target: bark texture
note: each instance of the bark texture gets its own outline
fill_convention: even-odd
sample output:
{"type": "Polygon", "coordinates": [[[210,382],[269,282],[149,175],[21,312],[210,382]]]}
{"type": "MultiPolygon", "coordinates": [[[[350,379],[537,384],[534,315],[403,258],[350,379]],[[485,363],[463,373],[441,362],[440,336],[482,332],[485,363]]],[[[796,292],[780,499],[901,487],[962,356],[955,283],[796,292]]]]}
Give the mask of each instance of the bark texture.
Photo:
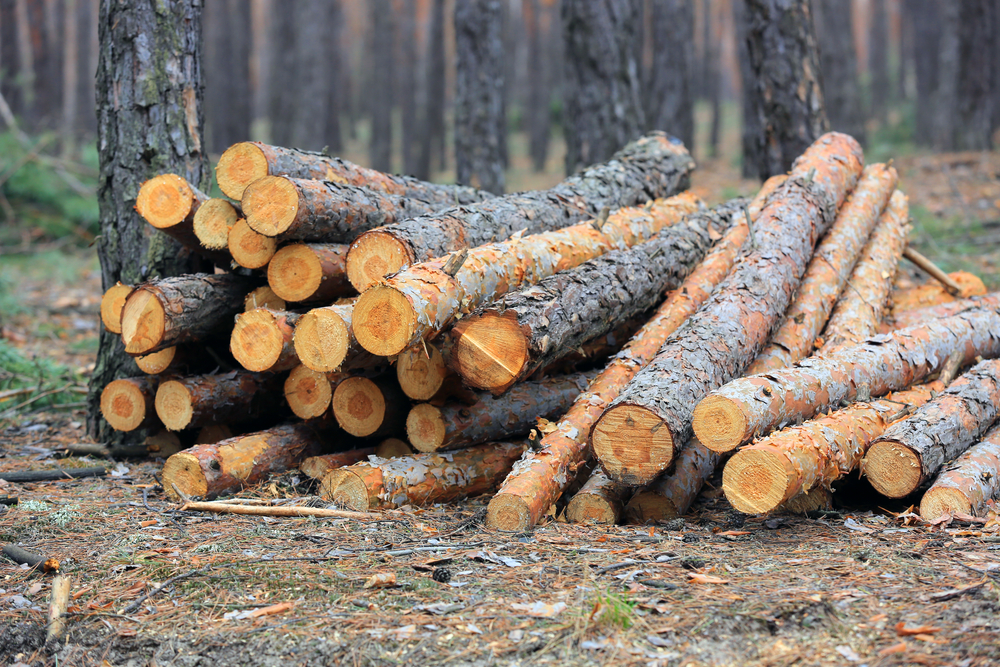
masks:
{"type": "Polygon", "coordinates": [[[988,309],[1000,308],[1000,291],[967,299],[955,300],[942,304],[894,314],[894,328],[901,329],[917,326],[939,319],[951,317],[965,311],[979,308],[988,309]]]}
{"type": "Polygon", "coordinates": [[[853,32],[853,3],[838,0],[813,0],[814,21],[819,53],[823,98],[831,130],[845,132],[864,144],[866,134],[860,96],[860,89],[853,32]]]}
{"type": "Polygon", "coordinates": [[[367,460],[370,456],[375,455],[376,447],[356,449],[338,453],[315,456],[307,458],[299,465],[299,469],[302,473],[315,480],[320,480],[330,471],[355,464],[367,460]]]}
{"type": "Polygon", "coordinates": [[[650,16],[653,38],[653,59],[649,80],[646,87],[646,129],[651,130],[662,130],[679,138],[690,150],[694,145],[694,93],[693,89],[694,61],[694,8],[692,0],[663,0],[652,3],[650,16]]]}
{"type": "Polygon", "coordinates": [[[369,14],[368,57],[371,65],[368,69],[367,96],[368,109],[371,119],[371,135],[369,149],[369,161],[373,168],[385,172],[392,172],[392,136],[393,132],[392,113],[394,104],[393,95],[393,82],[394,66],[393,49],[384,43],[384,39],[394,34],[394,12],[391,0],[369,0],[368,5],[369,14]]]}
{"type": "Polygon", "coordinates": [[[720,460],[719,455],[706,448],[696,441],[692,439],[679,454],[674,469],[664,474],[647,487],[636,492],[626,506],[625,515],[629,524],[644,524],[670,520],[684,515],[688,510],[706,481],[711,477],[720,460]]]}
{"type": "Polygon", "coordinates": [[[616,525],[620,520],[624,511],[624,503],[623,496],[629,491],[621,487],[599,470],[595,470],[590,476],[584,485],[571,498],[566,508],[566,519],[572,523],[591,523],[603,525],[616,525]]]}
{"type": "Polygon", "coordinates": [[[1000,498],[1000,428],[994,427],[979,442],[968,449],[944,469],[923,497],[920,504],[920,514],[925,521],[933,521],[946,514],[954,515],[960,513],[975,516],[982,516],[989,501],[1000,498]]]}
{"type": "MultiPolygon", "coordinates": [[[[203,426],[213,423],[235,423],[257,418],[264,407],[258,399],[276,388],[266,377],[257,374],[238,371],[223,374],[213,374],[173,379],[160,383],[156,393],[156,413],[167,428],[176,431],[203,426]]],[[[273,404],[268,410],[275,410],[273,404]]]]}

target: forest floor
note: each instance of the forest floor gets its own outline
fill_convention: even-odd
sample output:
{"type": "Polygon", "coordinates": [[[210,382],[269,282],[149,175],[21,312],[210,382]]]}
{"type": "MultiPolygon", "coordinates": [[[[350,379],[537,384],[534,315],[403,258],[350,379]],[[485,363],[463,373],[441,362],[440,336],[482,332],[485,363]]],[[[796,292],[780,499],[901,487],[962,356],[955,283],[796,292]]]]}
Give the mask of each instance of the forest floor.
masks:
{"type": "MultiPolygon", "coordinates": [[[[159,461],[110,462],[107,477],[23,485],[0,483],[0,496],[18,497],[18,505],[0,505],[0,541],[58,558],[71,581],[72,603],[68,634],[61,643],[44,645],[49,578],[0,561],[0,665],[459,664],[816,665],[991,665],[1000,663],[1000,522],[924,525],[908,509],[908,502],[887,503],[855,481],[836,495],[847,500],[836,512],[813,517],[744,517],[732,512],[711,484],[684,521],[650,527],[579,527],[551,521],[525,535],[488,533],[481,525],[486,497],[450,506],[387,512],[376,522],[260,518],[179,512],[158,487],[159,461]],[[365,588],[371,575],[394,573],[395,585],[365,588]]],[[[100,278],[91,250],[63,249],[0,256],[0,354],[20,354],[52,386],[57,405],[28,404],[12,415],[4,412],[24,395],[0,404],[0,471],[100,464],[88,458],[59,458],[65,445],[86,440],[76,391],[91,370],[97,337],[100,278]]],[[[1000,153],[937,155],[911,153],[895,160],[912,207],[914,245],[950,270],[965,269],[980,275],[991,289],[1000,289],[1000,153]]],[[[692,186],[710,202],[753,191],[755,183],[741,179],[732,157],[702,161],[692,186]]],[[[295,472],[241,494],[248,497],[288,497],[314,492],[295,472]]],[[[515,158],[511,183],[524,188],[526,167],[515,158]]],[[[0,355],[0,383],[14,375],[0,355]]],[[[558,156],[541,180],[558,178],[558,156]]]]}

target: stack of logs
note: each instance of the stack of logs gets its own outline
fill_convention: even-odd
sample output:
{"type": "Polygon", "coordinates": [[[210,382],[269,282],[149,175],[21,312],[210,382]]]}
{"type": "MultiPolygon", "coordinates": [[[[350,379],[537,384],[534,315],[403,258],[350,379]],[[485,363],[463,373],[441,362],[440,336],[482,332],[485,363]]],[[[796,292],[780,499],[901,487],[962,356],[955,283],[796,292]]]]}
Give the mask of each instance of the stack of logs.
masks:
{"type": "Polygon", "coordinates": [[[224,198],[210,198],[176,175],[164,174],[143,184],[135,208],[150,224],[216,264],[216,273],[179,276],[107,289],[101,317],[136,362],[135,376],[113,381],[103,392],[101,410],[113,428],[147,434],[148,449],[166,458],[162,484],[172,498],[213,498],[259,483],[274,473],[298,467],[329,501],[361,511],[450,501],[494,490],[486,525],[499,530],[526,531],[548,515],[578,521],[650,523],[682,515],[720,465],[725,497],[741,512],[806,511],[830,504],[833,484],[858,469],[886,497],[903,497],[932,484],[920,504],[924,517],[980,513],[1000,491],[1000,340],[1000,299],[971,274],[945,274],[907,246],[908,208],[891,164],[864,165],[859,145],[845,134],[825,134],[798,159],[790,173],[767,181],[752,200],[735,199],[710,209],[686,189],[694,162],[679,142],[656,132],[548,190],[493,196],[474,189],[385,174],[325,155],[249,142],[228,148],[215,171],[224,198]],[[938,280],[918,286],[896,277],[905,256],[938,280]]]}

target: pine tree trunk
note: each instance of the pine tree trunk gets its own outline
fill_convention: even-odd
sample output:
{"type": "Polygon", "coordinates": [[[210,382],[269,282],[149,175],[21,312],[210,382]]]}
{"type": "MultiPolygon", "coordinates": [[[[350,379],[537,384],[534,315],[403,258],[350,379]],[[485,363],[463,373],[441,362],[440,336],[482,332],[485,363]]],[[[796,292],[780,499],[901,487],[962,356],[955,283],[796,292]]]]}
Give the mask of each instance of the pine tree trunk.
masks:
{"type": "Polygon", "coordinates": [[[62,78],[62,104],[60,130],[61,138],[61,154],[63,158],[70,158],[75,154],[78,105],[80,38],[81,33],[77,0],[65,0],[64,5],[65,14],[64,18],[62,78]]]}
{"type": "MultiPolygon", "coordinates": [[[[173,171],[204,190],[210,183],[207,158],[203,151],[201,96],[201,4],[192,0],[179,0],[163,10],[135,0],[115,2],[105,0],[101,5],[99,23],[101,43],[97,78],[101,174],[98,195],[101,213],[101,234],[98,244],[105,290],[120,281],[126,284],[197,271],[203,264],[179,245],[144,222],[133,207],[143,181],[165,171],[173,171]],[[160,77],[158,71],[177,72],[175,77],[160,77]],[[161,109],[163,113],[149,114],[150,107],[161,109]]],[[[99,397],[103,387],[115,378],[138,375],[138,368],[125,353],[120,337],[103,330],[88,399],[88,433],[100,442],[121,442],[98,416],[99,397]]]]}
{"type": "Polygon", "coordinates": [[[706,96],[710,102],[711,114],[708,149],[707,154],[713,157],[718,157],[719,149],[721,118],[721,92],[720,47],[712,29],[714,0],[703,0],[705,19],[704,25],[706,50],[705,55],[705,76],[706,96]]]}
{"type": "Polygon", "coordinates": [[[741,79],[741,112],[742,127],[741,136],[742,174],[744,178],[765,178],[757,171],[762,159],[758,138],[764,133],[760,125],[762,112],[757,91],[756,74],[751,64],[749,47],[750,27],[750,20],[745,2],[741,1],[733,1],[732,6],[741,79]]]}
{"type": "Polygon", "coordinates": [[[299,102],[297,94],[299,80],[296,58],[297,51],[296,14],[300,7],[299,3],[272,2],[269,20],[269,31],[268,39],[270,50],[268,117],[270,122],[269,142],[283,146],[291,146],[294,142],[294,123],[297,106],[299,102]]]}
{"type": "Polygon", "coordinates": [[[384,172],[392,172],[392,139],[393,79],[394,75],[392,47],[385,43],[385,37],[393,35],[394,29],[393,10],[391,0],[369,0],[369,55],[367,64],[368,86],[367,102],[369,114],[371,118],[371,135],[369,149],[369,160],[372,168],[384,172]]]}
{"type": "Polygon", "coordinates": [[[932,145],[934,136],[936,94],[939,78],[938,73],[941,36],[941,14],[938,0],[910,0],[902,5],[903,11],[908,13],[913,26],[914,40],[914,68],[916,94],[914,140],[923,145],[932,145]]]}
{"type": "Polygon", "coordinates": [[[506,131],[506,119],[504,111],[504,51],[502,37],[503,20],[500,0],[457,0],[454,13],[456,44],[455,126],[456,178],[458,183],[469,184],[496,194],[502,194],[505,189],[504,162],[504,148],[506,131]]]}
{"type": "Polygon", "coordinates": [[[993,427],[981,440],[948,465],[924,495],[920,504],[921,517],[926,521],[934,521],[947,513],[953,516],[960,513],[975,516],[983,516],[988,502],[1000,496],[1000,427],[993,427]]]}
{"type": "Polygon", "coordinates": [[[885,0],[873,0],[872,5],[872,11],[869,28],[868,56],[869,85],[871,105],[871,116],[884,123],[886,119],[890,89],[888,54],[889,40],[888,12],[885,0]]]}
{"type": "Polygon", "coordinates": [[[295,146],[311,150],[341,150],[341,139],[339,132],[339,98],[342,91],[336,90],[338,77],[338,45],[340,24],[342,19],[339,0],[300,0],[295,3],[296,35],[296,64],[298,84],[294,89],[286,87],[284,93],[295,98],[295,115],[292,135],[295,146]]]}
{"type": "Polygon", "coordinates": [[[584,167],[607,160],[627,143],[637,138],[645,125],[641,94],[640,69],[634,46],[641,25],[642,7],[640,0],[562,0],[561,9],[565,47],[564,129],[566,142],[566,174],[572,174],[584,167]]]}
{"type": "Polygon", "coordinates": [[[865,142],[864,116],[862,112],[853,33],[853,3],[839,0],[813,0],[816,35],[818,41],[823,97],[831,129],[851,135],[861,143],[865,142]]]}
{"type": "Polygon", "coordinates": [[[994,0],[964,0],[958,3],[960,7],[958,27],[959,51],[958,61],[960,65],[955,101],[956,111],[954,121],[954,146],[956,150],[989,150],[993,148],[992,135],[994,116],[995,91],[1000,85],[1000,67],[997,63],[997,42],[1000,38],[1000,5],[994,0]]]}
{"type": "Polygon", "coordinates": [[[417,46],[417,2],[404,2],[400,20],[397,25],[399,50],[398,70],[398,96],[401,115],[403,173],[416,174],[419,169],[419,139],[418,135],[420,118],[417,97],[418,66],[419,62],[417,46]]]}
{"type": "Polygon", "coordinates": [[[231,145],[249,138],[251,118],[250,86],[246,83],[250,78],[250,48],[251,14],[249,5],[239,0],[216,0],[205,4],[205,44],[206,116],[208,120],[208,139],[211,152],[218,154],[231,145]]]}
{"type": "Polygon", "coordinates": [[[689,150],[693,150],[694,142],[693,90],[694,44],[694,21],[693,0],[667,0],[653,3],[651,9],[651,18],[653,37],[653,59],[648,87],[646,91],[648,98],[646,106],[646,129],[665,131],[679,138],[689,150]]]}
{"type": "Polygon", "coordinates": [[[423,79],[424,93],[424,105],[422,117],[421,139],[418,166],[414,173],[416,177],[427,180],[431,177],[432,169],[444,170],[446,160],[444,152],[446,83],[445,76],[445,40],[444,36],[445,10],[445,0],[432,0],[432,5],[428,38],[427,43],[426,66],[423,79]]]}
{"type": "Polygon", "coordinates": [[[530,146],[529,151],[534,172],[543,172],[547,161],[551,126],[552,72],[553,62],[549,56],[551,52],[550,40],[555,40],[553,25],[558,22],[553,13],[538,0],[529,0],[526,6],[530,16],[528,51],[528,59],[532,69],[532,74],[529,78],[529,91],[527,108],[530,146]]]}

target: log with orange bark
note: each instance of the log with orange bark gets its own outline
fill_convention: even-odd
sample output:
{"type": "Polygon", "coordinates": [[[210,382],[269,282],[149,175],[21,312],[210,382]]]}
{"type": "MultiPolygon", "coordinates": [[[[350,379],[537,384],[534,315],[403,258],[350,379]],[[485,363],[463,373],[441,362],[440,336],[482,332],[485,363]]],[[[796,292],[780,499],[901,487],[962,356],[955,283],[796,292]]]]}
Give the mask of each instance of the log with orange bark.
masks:
{"type": "Polygon", "coordinates": [[[133,290],[132,286],[118,282],[106,291],[102,297],[100,308],[101,320],[107,330],[112,333],[117,334],[121,334],[121,312],[128,296],[133,290]]]}
{"type": "Polygon", "coordinates": [[[889,427],[869,448],[862,463],[862,469],[868,480],[879,493],[894,498],[901,498],[915,491],[938,472],[945,463],[954,459],[979,440],[1000,416],[1000,360],[993,359],[980,362],[950,385],[939,395],[916,410],[913,414],[889,427]]]}
{"type": "Polygon", "coordinates": [[[848,286],[837,303],[823,332],[819,353],[822,357],[833,354],[839,349],[858,343],[877,333],[880,325],[888,310],[889,296],[900,258],[905,247],[908,230],[908,205],[906,196],[897,189],[879,221],[848,281],[848,286]]]}
{"type": "Polygon", "coordinates": [[[947,274],[951,279],[962,288],[959,295],[952,295],[939,281],[933,280],[905,289],[897,289],[892,292],[891,297],[893,314],[945,304],[972,297],[984,296],[987,292],[986,286],[978,276],[964,271],[958,271],[947,274]]]}
{"type": "Polygon", "coordinates": [[[126,352],[132,355],[145,355],[180,343],[201,341],[226,329],[235,315],[243,310],[245,297],[256,285],[253,279],[232,274],[190,274],[153,281],[137,286],[126,300],[121,313],[122,336],[126,352]]]}
{"type": "Polygon", "coordinates": [[[1000,311],[988,309],[978,309],[911,328],[877,336],[825,358],[811,357],[793,367],[735,380],[713,392],[698,404],[695,410],[694,430],[701,442],[714,451],[728,451],[785,425],[808,419],[842,403],[882,396],[926,381],[943,367],[956,352],[961,355],[960,366],[971,364],[979,356],[990,358],[1000,356],[1000,311]]]}
{"type": "Polygon", "coordinates": [[[228,250],[233,261],[240,266],[251,269],[258,269],[266,267],[277,251],[277,241],[273,238],[262,235],[250,228],[245,219],[240,219],[229,229],[228,242],[228,250]]]}
{"type": "Polygon", "coordinates": [[[895,189],[898,178],[895,168],[882,164],[866,165],[856,187],[841,208],[834,223],[815,251],[793,301],[785,314],[780,328],[772,335],[769,343],[747,370],[748,375],[789,366],[812,353],[814,341],[819,336],[861,253],[895,189]]]}
{"type": "Polygon", "coordinates": [[[539,419],[563,415],[584,390],[597,373],[589,372],[549,378],[521,383],[501,397],[495,397],[487,392],[479,392],[475,403],[471,405],[455,402],[438,407],[429,403],[418,404],[411,409],[406,420],[406,429],[409,442],[420,452],[429,452],[463,448],[472,445],[527,434],[539,419]]]}
{"type": "Polygon", "coordinates": [[[220,158],[216,168],[216,179],[222,192],[234,200],[241,200],[248,185],[267,176],[285,176],[302,179],[322,179],[355,186],[362,186],[376,191],[405,196],[445,206],[470,203],[491,197],[490,193],[459,185],[434,184],[409,177],[392,175],[360,166],[345,160],[320,153],[269,145],[258,142],[242,142],[229,147],[220,158]]]}
{"type": "Polygon", "coordinates": [[[353,288],[346,279],[345,264],[347,245],[332,244],[296,244],[284,246],[276,252],[268,264],[267,273],[268,283],[275,294],[286,302],[323,301],[329,303],[335,299],[354,293],[353,288]]]}
{"type": "Polygon", "coordinates": [[[525,441],[503,443],[490,443],[451,452],[417,454],[413,456],[388,459],[377,459],[332,471],[323,478],[321,485],[321,496],[352,509],[387,509],[405,505],[424,506],[436,503],[450,502],[489,491],[502,479],[527,446],[525,441]]]}
{"type": "Polygon", "coordinates": [[[154,405],[158,381],[157,377],[141,377],[118,379],[107,384],[102,391],[100,402],[101,415],[115,430],[127,432],[159,423],[154,405]]]}
{"type": "Polygon", "coordinates": [[[307,457],[317,455],[330,436],[329,425],[318,425],[314,423],[298,423],[279,426],[256,433],[236,437],[211,445],[199,445],[180,452],[167,459],[162,471],[162,485],[169,498],[179,500],[181,495],[208,499],[235,492],[263,481],[272,474],[296,467],[307,457]]]}
{"type": "Polygon", "coordinates": [[[258,372],[277,372],[294,368],[299,362],[293,343],[294,326],[301,316],[296,313],[265,308],[257,308],[237,315],[230,339],[230,350],[236,360],[247,370],[258,372]]]}
{"type": "Polygon", "coordinates": [[[625,499],[629,490],[621,487],[598,469],[593,471],[587,481],[571,498],[566,508],[566,520],[572,523],[593,523],[603,525],[615,525],[621,520],[624,510],[625,499]]]}
{"type": "Polygon", "coordinates": [[[697,439],[693,439],[682,449],[672,470],[663,474],[648,486],[635,492],[625,509],[625,514],[628,524],[643,524],[669,520],[682,516],[688,511],[704,484],[712,475],[720,459],[719,455],[701,445],[697,439]]]}
{"type": "MultiPolygon", "coordinates": [[[[144,182],[140,188],[135,205],[136,210],[149,224],[172,237],[186,247],[204,254],[211,254],[201,244],[194,232],[193,224],[197,209],[210,198],[188,182],[183,177],[173,174],[162,174],[144,182]]],[[[212,258],[225,257],[217,254],[212,258]]]]}
{"type": "Polygon", "coordinates": [[[667,290],[677,288],[734,221],[740,223],[744,215],[745,200],[734,200],[715,209],[687,215],[682,222],[666,228],[650,240],[625,250],[617,250],[545,279],[535,285],[511,294],[457,323],[449,334],[454,348],[450,356],[451,367],[471,386],[499,394],[536,371],[574,352],[588,339],[604,334],[622,323],[655,307],[667,290]]]}
{"type": "Polygon", "coordinates": [[[1000,308],[1000,292],[992,292],[981,296],[949,301],[936,305],[901,312],[893,314],[893,327],[889,330],[908,328],[921,325],[934,320],[953,316],[967,310],[979,308],[1000,308]]]}
{"type": "Polygon", "coordinates": [[[955,515],[960,513],[975,516],[982,516],[989,501],[1000,498],[1000,427],[994,426],[982,439],[946,466],[923,497],[920,504],[920,514],[925,521],[933,521],[946,514],[955,515]]]}
{"type": "Polygon", "coordinates": [[[861,173],[862,152],[856,141],[841,133],[828,133],[819,138],[797,159],[787,180],[769,197],[753,227],[753,242],[745,246],[735,267],[700,310],[671,337],[657,355],[624,389],[596,423],[592,435],[593,448],[606,474],[627,485],[646,485],[667,468],[692,434],[692,413],[697,402],[712,390],[741,375],[763,347],[796,291],[816,242],[832,222],[839,207],[861,173]]]}
{"type": "MultiPolygon", "coordinates": [[[[157,415],[167,428],[175,431],[202,426],[212,423],[237,423],[258,417],[265,408],[261,400],[277,388],[268,376],[240,371],[233,371],[228,373],[203,375],[171,379],[160,383],[156,393],[155,406],[157,415]]],[[[272,413],[277,406],[268,404],[267,411],[272,413]]]]}
{"type": "Polygon", "coordinates": [[[209,250],[222,251],[227,251],[230,230],[243,215],[241,209],[228,200],[220,198],[211,198],[200,205],[194,215],[192,223],[193,232],[201,246],[209,250]]]}
{"type": "Polygon", "coordinates": [[[373,355],[362,348],[355,339],[352,326],[354,299],[344,299],[333,305],[313,309],[302,315],[296,325],[294,336],[294,344],[296,353],[303,364],[312,369],[321,372],[364,370],[373,370],[385,365],[385,358],[373,355]]]}
{"type": "Polygon", "coordinates": [[[587,168],[548,190],[516,193],[490,199],[481,203],[455,207],[427,216],[421,216],[366,232],[353,242],[348,258],[348,277],[358,290],[363,291],[381,279],[415,263],[426,262],[464,248],[471,248],[507,239],[518,232],[533,234],[562,228],[599,217],[602,211],[638,205],[650,199],[670,196],[686,188],[694,162],[681,143],[661,133],[653,133],[630,144],[614,155],[610,161],[587,168]]]}
{"type": "Polygon", "coordinates": [[[672,225],[702,205],[699,199],[688,192],[674,197],[653,202],[651,206],[622,209],[609,216],[602,224],[584,223],[565,228],[469,249],[407,268],[365,291],[354,305],[353,330],[358,343],[371,353],[386,356],[395,355],[434,336],[463,314],[485,305],[511,291],[574,267],[617,248],[627,248],[645,241],[662,229],[672,225]]]}
{"type": "MultiPolygon", "coordinates": [[[[313,479],[320,480],[330,471],[352,465],[369,459],[369,457],[374,456],[384,459],[413,455],[413,451],[406,442],[394,438],[387,438],[374,447],[350,449],[342,452],[306,458],[299,467],[300,471],[313,479]]],[[[343,443],[345,439],[341,438],[339,444],[343,443]]]]}
{"type": "Polygon", "coordinates": [[[379,377],[369,378],[358,376],[347,378],[339,382],[334,390],[332,401],[333,414],[341,428],[348,433],[357,437],[386,437],[403,433],[405,429],[406,417],[410,404],[399,388],[394,377],[384,375],[379,377]]]}

